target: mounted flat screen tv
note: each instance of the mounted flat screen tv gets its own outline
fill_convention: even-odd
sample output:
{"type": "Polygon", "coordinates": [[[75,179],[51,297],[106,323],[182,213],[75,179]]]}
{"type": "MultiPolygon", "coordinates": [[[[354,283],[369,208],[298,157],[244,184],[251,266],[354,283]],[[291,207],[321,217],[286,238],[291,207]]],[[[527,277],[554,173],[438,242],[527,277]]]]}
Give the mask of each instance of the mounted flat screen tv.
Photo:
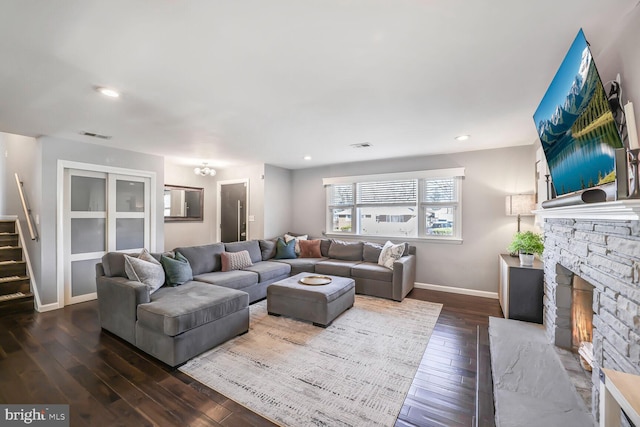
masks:
{"type": "Polygon", "coordinates": [[[580,30],[534,115],[534,119],[549,168],[555,192],[558,196],[615,182],[616,176],[615,150],[623,147],[623,142],[619,133],[601,80],[592,57],[589,47],[582,30],[580,30]]]}

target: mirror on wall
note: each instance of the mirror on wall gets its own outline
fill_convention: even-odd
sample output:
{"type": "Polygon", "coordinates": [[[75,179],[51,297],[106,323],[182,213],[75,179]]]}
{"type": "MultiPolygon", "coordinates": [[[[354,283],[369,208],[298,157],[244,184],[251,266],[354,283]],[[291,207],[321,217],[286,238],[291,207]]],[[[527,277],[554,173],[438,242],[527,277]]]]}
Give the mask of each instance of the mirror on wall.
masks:
{"type": "Polygon", "coordinates": [[[164,202],[163,200],[165,222],[192,221],[203,221],[203,196],[204,188],[170,185],[165,185],[164,190],[164,202]]]}

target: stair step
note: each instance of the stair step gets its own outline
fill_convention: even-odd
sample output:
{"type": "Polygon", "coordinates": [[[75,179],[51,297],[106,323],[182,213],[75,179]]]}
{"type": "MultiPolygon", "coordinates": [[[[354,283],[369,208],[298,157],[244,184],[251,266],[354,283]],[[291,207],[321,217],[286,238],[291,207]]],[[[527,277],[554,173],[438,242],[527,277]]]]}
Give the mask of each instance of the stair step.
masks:
{"type": "Polygon", "coordinates": [[[10,276],[8,277],[0,278],[0,295],[11,294],[19,292],[27,293],[31,291],[30,282],[30,278],[27,276],[10,276]]]}
{"type": "Polygon", "coordinates": [[[26,293],[18,292],[11,295],[6,295],[0,296],[0,315],[22,312],[34,311],[34,295],[30,292],[26,293]]]}
{"type": "Polygon", "coordinates": [[[0,246],[0,262],[13,260],[15,261],[22,260],[22,247],[17,246],[6,245],[8,246],[0,246]]]}
{"type": "Polygon", "coordinates": [[[15,220],[0,220],[0,234],[9,233],[15,233],[15,220]]]}
{"type": "Polygon", "coordinates": [[[0,278],[10,277],[15,276],[27,276],[26,269],[26,261],[2,261],[0,264],[0,278]]]}
{"type": "Polygon", "coordinates": [[[4,247],[5,246],[17,246],[18,244],[19,235],[16,233],[0,233],[0,246],[4,247]]]}

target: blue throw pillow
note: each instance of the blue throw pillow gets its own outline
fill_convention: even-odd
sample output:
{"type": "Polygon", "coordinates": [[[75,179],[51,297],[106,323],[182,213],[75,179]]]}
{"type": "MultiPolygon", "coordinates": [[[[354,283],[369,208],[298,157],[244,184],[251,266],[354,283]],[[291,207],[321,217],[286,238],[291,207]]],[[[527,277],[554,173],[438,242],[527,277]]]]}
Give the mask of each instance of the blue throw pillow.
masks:
{"type": "Polygon", "coordinates": [[[160,261],[165,271],[166,281],[167,285],[172,286],[176,286],[181,285],[193,279],[192,269],[188,260],[183,255],[176,251],[175,259],[162,254],[160,261]]]}
{"type": "Polygon", "coordinates": [[[282,238],[278,238],[276,245],[276,254],[274,259],[293,259],[297,258],[295,251],[295,246],[296,240],[294,239],[290,240],[287,244],[282,238]]]}

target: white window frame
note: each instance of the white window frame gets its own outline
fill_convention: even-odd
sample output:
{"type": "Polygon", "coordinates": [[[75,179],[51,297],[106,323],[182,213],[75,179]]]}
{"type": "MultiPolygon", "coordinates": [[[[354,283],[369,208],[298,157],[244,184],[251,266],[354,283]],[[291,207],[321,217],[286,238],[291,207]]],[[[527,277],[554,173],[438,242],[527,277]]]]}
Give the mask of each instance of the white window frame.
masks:
{"type": "Polygon", "coordinates": [[[353,176],[322,178],[326,197],[325,210],[326,230],[325,235],[338,238],[359,237],[365,237],[369,239],[390,239],[410,241],[423,241],[453,243],[462,243],[462,181],[464,177],[464,168],[451,168],[445,169],[353,176]],[[360,233],[360,220],[358,212],[357,193],[356,183],[384,181],[392,181],[395,180],[417,180],[417,185],[418,196],[416,202],[416,214],[418,221],[417,236],[390,236],[360,233]],[[435,206],[454,207],[454,220],[453,235],[448,236],[427,234],[426,215],[426,208],[435,206]],[[425,180],[434,179],[448,179],[453,178],[456,200],[445,202],[428,202],[421,200],[424,190],[425,180]],[[353,205],[331,205],[331,185],[353,185],[353,205]],[[331,211],[336,208],[347,210],[351,208],[351,231],[347,232],[333,231],[332,216],[331,211]]]}

